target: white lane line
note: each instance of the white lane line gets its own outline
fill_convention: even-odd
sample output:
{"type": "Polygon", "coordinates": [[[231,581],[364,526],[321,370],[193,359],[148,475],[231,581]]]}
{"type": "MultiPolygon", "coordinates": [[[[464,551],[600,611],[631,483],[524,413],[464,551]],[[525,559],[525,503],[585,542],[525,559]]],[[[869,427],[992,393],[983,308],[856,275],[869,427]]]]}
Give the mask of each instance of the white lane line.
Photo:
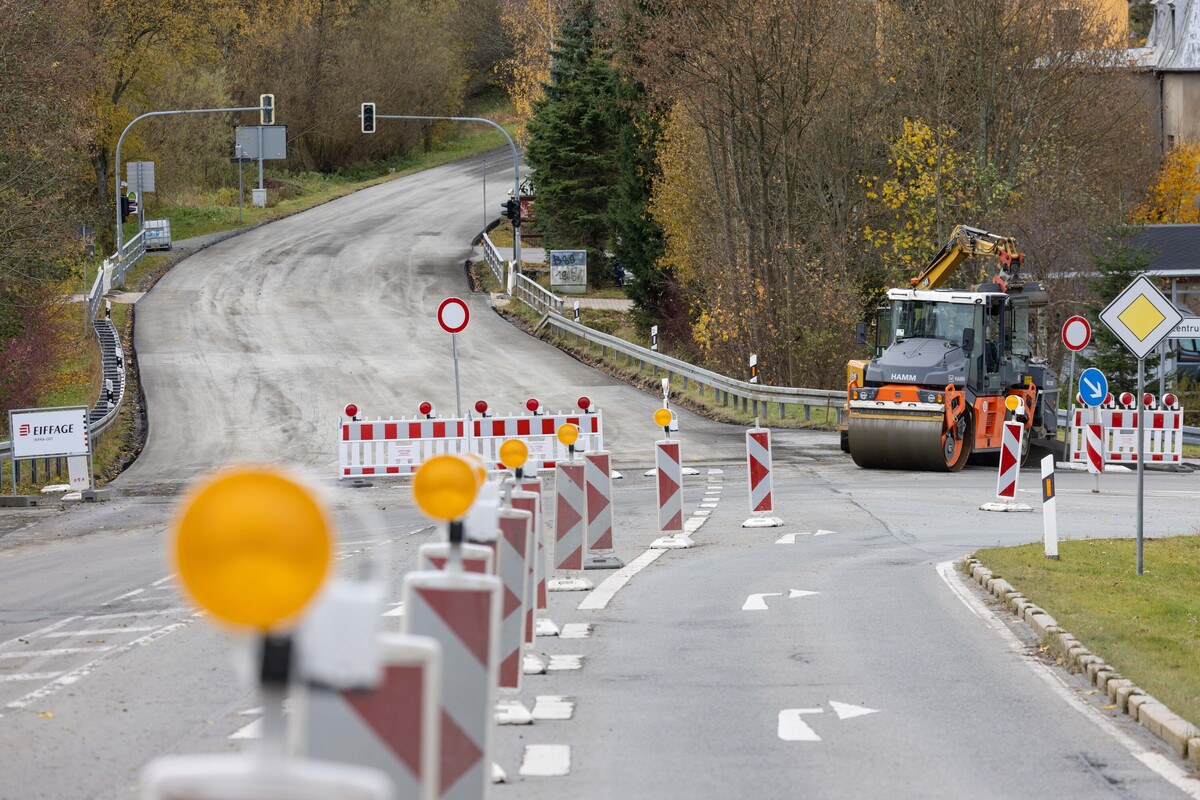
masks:
{"type": "Polygon", "coordinates": [[[71,655],[81,653],[89,653],[106,652],[113,649],[112,645],[104,646],[61,648],[42,650],[35,650],[5,653],[0,653],[0,659],[10,659],[71,655]]]}
{"type": "Polygon", "coordinates": [[[605,609],[617,592],[635,575],[657,559],[666,551],[650,549],[607,578],[584,598],[577,608],[579,610],[598,610],[605,609]]]}
{"type": "Polygon", "coordinates": [[[591,623],[565,623],[561,628],[559,636],[560,639],[584,639],[589,638],[592,628],[591,623]]]}
{"type": "Polygon", "coordinates": [[[140,588],[138,589],[132,590],[116,597],[106,602],[101,604],[101,606],[111,605],[123,599],[133,597],[144,592],[144,588],[140,588]]]}
{"type": "Polygon", "coordinates": [[[132,650],[137,647],[146,646],[177,630],[188,626],[188,622],[178,622],[166,625],[129,643],[114,648],[76,669],[58,676],[50,683],[13,701],[6,704],[6,708],[24,708],[33,703],[47,698],[66,686],[74,684],[94,671],[107,661],[116,656],[132,650]]]}
{"type": "Polygon", "coordinates": [[[550,655],[547,667],[547,671],[557,671],[578,670],[582,668],[583,655],[550,655]]]}
{"type": "Polygon", "coordinates": [[[572,718],[575,704],[569,697],[562,696],[540,695],[536,698],[531,714],[535,720],[568,720],[572,718]]]}
{"type": "Polygon", "coordinates": [[[707,502],[703,502],[699,504],[699,508],[704,509],[714,509],[718,507],[718,504],[714,502],[711,503],[707,502]]]}
{"type": "Polygon", "coordinates": [[[172,573],[152,583],[151,586],[157,587],[170,582],[177,577],[177,573],[172,573]]]}
{"type": "Polygon", "coordinates": [[[724,474],[722,469],[710,469],[706,471],[708,475],[722,475],[724,474]]]}
{"type": "Polygon", "coordinates": [[[227,738],[231,739],[256,739],[261,738],[262,719],[258,719],[244,726],[236,731],[227,738]]]}
{"type": "Polygon", "coordinates": [[[1162,754],[1145,748],[1118,729],[1112,721],[1084,700],[1063,680],[1055,669],[1029,654],[1025,646],[994,612],[962,584],[951,561],[936,564],[937,572],[954,594],[1000,637],[1018,659],[1029,667],[1039,679],[1068,705],[1114,739],[1135,758],[1190,797],[1200,800],[1200,783],[1188,777],[1188,773],[1162,754]]]}
{"type": "Polygon", "coordinates": [[[570,769],[570,745],[526,745],[519,775],[531,777],[548,777],[569,775],[570,769]]]}
{"type": "Polygon", "coordinates": [[[14,644],[23,643],[27,640],[44,636],[72,622],[79,620],[80,616],[72,616],[63,619],[27,634],[0,643],[0,650],[14,644]]]}
{"type": "Polygon", "coordinates": [[[62,674],[61,670],[56,672],[20,673],[0,675],[0,682],[28,681],[37,680],[47,680],[52,679],[62,674]]]}
{"type": "Polygon", "coordinates": [[[99,636],[130,633],[145,632],[154,630],[154,626],[128,626],[130,627],[85,629],[55,632],[44,634],[42,638],[66,638],[88,636],[99,636]]]}
{"type": "Polygon", "coordinates": [[[117,619],[124,618],[137,618],[157,616],[175,613],[180,613],[187,612],[188,609],[177,607],[166,608],[166,609],[143,611],[90,615],[82,619],[89,621],[96,621],[117,619]]]}

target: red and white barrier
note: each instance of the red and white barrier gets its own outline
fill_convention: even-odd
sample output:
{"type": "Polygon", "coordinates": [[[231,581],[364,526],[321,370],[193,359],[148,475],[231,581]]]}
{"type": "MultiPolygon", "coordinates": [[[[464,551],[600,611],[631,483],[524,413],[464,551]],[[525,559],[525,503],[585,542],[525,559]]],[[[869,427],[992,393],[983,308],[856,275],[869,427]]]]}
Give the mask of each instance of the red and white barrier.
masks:
{"type": "Polygon", "coordinates": [[[1083,426],[1085,442],[1086,461],[1088,472],[1094,474],[1102,474],[1104,464],[1104,438],[1102,425],[1093,423],[1083,426]]]}
{"type": "Polygon", "coordinates": [[[500,622],[501,626],[498,685],[501,691],[520,692],[522,667],[521,655],[525,637],[526,615],[525,611],[529,580],[530,557],[532,550],[532,515],[527,512],[513,509],[501,509],[499,521],[499,536],[497,540],[497,573],[503,583],[500,622]]]}
{"type": "Polygon", "coordinates": [[[440,730],[439,698],[440,646],[431,638],[386,633],[379,638],[383,664],[381,684],[369,691],[346,691],[301,684],[298,712],[292,716],[299,724],[303,754],[316,759],[372,767],[385,773],[395,786],[396,797],[432,800],[437,797],[440,730]]]}
{"type": "MultiPolygon", "coordinates": [[[[494,565],[494,548],[479,544],[465,543],[461,545],[460,556],[462,571],[471,573],[491,575],[495,574],[494,565]]],[[[445,569],[449,559],[451,545],[444,542],[422,544],[418,550],[418,571],[441,571],[445,569]]]]}
{"type": "Polygon", "coordinates": [[[1021,445],[1024,432],[1024,426],[1021,422],[1005,421],[1004,426],[999,464],[997,488],[996,497],[1010,500],[1015,499],[1017,490],[1020,466],[1021,445]]]}
{"type": "Polygon", "coordinates": [[[442,647],[441,674],[441,736],[439,758],[439,798],[446,800],[479,800],[485,796],[491,781],[491,734],[494,710],[501,587],[499,579],[491,575],[469,574],[452,569],[445,572],[411,572],[404,581],[405,632],[435,638],[442,647]]]}
{"type": "Polygon", "coordinates": [[[651,549],[680,549],[694,546],[694,542],[685,534],[683,522],[682,471],[680,441],[668,439],[655,442],[656,484],[659,529],[663,535],[651,544],[651,549]]]}
{"type": "Polygon", "coordinates": [[[613,491],[610,454],[606,451],[584,453],[587,516],[586,533],[587,546],[584,561],[585,569],[619,569],[625,564],[613,554],[613,491]]]}
{"type": "MultiPolygon", "coordinates": [[[[1177,407],[1146,411],[1142,443],[1147,463],[1180,463],[1182,459],[1183,433],[1183,410],[1177,407]]],[[[1101,416],[1102,436],[1101,452],[1104,464],[1137,464],[1137,437],[1138,411],[1108,407],[1099,410],[1101,416]]],[[[1071,426],[1068,432],[1070,447],[1070,461],[1077,463],[1089,463],[1088,439],[1089,409],[1073,408],[1071,416],[1071,426]]],[[[1134,396],[1125,392],[1120,398],[1133,404],[1134,396]]],[[[1164,406],[1175,405],[1165,401],[1169,398],[1164,397],[1164,406]]],[[[1173,402],[1177,399],[1173,396],[1169,396],[1173,402]]]]}
{"type": "MultiPolygon", "coordinates": [[[[585,467],[583,461],[560,461],[555,466],[555,535],[554,566],[557,571],[582,572],[586,548],[587,495],[586,490],[585,467]]],[[[548,580],[547,591],[585,591],[593,588],[591,581],[581,577],[548,580]]]]}
{"type": "MultiPolygon", "coordinates": [[[[536,511],[534,527],[537,534],[537,551],[534,572],[534,587],[535,607],[538,612],[548,611],[547,580],[554,554],[554,541],[546,530],[543,485],[542,479],[538,477],[525,477],[520,480],[519,485],[523,491],[536,495],[536,511]]],[[[536,616],[535,631],[537,636],[558,636],[559,627],[544,614],[539,612],[536,616]]],[[[514,507],[530,510],[524,506],[518,504],[518,495],[514,493],[514,507]]]]}
{"type": "Polygon", "coordinates": [[[746,446],[748,473],[748,490],[750,511],[753,516],[743,523],[742,528],[771,527],[778,527],[783,524],[782,520],[769,514],[774,511],[771,442],[770,430],[755,427],[746,431],[746,446]]]}
{"type": "Polygon", "coordinates": [[[472,440],[470,447],[483,458],[489,469],[504,469],[499,459],[499,447],[508,439],[519,439],[526,443],[529,453],[524,469],[530,472],[553,469],[558,461],[568,460],[569,448],[557,440],[556,433],[563,424],[574,424],[579,430],[579,438],[576,444],[576,450],[590,452],[603,450],[603,422],[601,412],[591,414],[575,415],[526,415],[472,420],[470,428],[472,440]]]}

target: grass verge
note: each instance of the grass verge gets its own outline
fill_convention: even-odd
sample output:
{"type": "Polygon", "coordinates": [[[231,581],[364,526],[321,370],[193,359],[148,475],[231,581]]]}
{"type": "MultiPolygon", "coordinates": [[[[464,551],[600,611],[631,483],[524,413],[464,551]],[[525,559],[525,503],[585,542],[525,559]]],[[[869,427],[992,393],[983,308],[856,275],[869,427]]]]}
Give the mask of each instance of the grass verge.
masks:
{"type": "Polygon", "coordinates": [[[1003,577],[1019,591],[1054,617],[1060,626],[1145,691],[1194,724],[1200,723],[1200,614],[1200,535],[1144,540],[1144,575],[1136,575],[1136,542],[1131,539],[1094,539],[1059,543],[1060,561],[1045,559],[1042,543],[977,551],[975,556],[998,577],[1003,577]]]}

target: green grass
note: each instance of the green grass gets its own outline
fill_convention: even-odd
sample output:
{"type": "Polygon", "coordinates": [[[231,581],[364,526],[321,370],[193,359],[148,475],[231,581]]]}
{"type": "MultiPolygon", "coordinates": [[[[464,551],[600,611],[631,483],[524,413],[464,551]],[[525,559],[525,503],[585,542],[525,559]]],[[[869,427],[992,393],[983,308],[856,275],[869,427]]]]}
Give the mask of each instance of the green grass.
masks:
{"type": "Polygon", "coordinates": [[[1134,539],[1103,539],[1061,542],[1059,562],[1044,558],[1043,544],[981,550],[975,556],[997,576],[1004,578],[1019,591],[1054,617],[1062,628],[1144,690],[1195,725],[1200,722],[1200,593],[1200,535],[1144,540],[1144,574],[1137,577],[1134,539]]]}

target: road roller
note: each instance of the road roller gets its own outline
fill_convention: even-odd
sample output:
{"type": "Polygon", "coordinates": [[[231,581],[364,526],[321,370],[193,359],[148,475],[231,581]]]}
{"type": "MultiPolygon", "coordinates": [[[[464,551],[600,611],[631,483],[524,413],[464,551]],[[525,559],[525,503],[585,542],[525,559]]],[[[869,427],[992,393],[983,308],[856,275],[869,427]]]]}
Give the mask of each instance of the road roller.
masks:
{"type": "MultiPolygon", "coordinates": [[[[1021,281],[1020,268],[1024,260],[1011,238],[997,236],[976,228],[960,226],[909,287],[888,290],[888,303],[875,314],[875,358],[848,363],[847,417],[842,444],[859,467],[908,470],[959,471],[970,460],[994,458],[1000,451],[1008,396],[1020,399],[1015,418],[1025,421],[1022,458],[1027,456],[1031,439],[1056,438],[1057,380],[1048,363],[1032,354],[1029,327],[1031,309],[1046,305],[1048,298],[1041,283],[1021,281]],[[996,274],[962,290],[943,288],[963,263],[983,256],[999,265],[996,274]]],[[[859,342],[866,344],[866,323],[859,327],[859,342]]]]}

